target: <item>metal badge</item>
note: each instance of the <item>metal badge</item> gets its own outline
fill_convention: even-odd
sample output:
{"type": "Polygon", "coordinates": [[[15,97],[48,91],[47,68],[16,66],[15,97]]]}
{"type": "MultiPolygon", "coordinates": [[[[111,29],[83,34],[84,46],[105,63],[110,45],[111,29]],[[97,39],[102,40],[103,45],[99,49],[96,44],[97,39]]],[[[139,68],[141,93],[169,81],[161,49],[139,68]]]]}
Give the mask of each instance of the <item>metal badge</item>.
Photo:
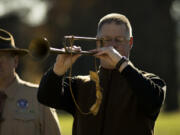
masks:
{"type": "Polygon", "coordinates": [[[17,102],[17,106],[22,109],[27,109],[28,107],[28,101],[25,99],[19,99],[17,102]]]}

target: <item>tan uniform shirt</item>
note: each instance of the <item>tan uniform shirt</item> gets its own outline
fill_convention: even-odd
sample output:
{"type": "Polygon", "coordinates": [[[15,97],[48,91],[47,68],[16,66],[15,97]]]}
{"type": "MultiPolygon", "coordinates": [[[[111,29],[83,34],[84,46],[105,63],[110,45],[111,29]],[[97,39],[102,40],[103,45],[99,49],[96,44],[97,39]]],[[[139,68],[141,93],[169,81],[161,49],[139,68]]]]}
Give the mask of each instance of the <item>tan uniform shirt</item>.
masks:
{"type": "Polygon", "coordinates": [[[7,95],[7,100],[6,98],[5,106],[3,111],[3,115],[2,115],[5,120],[1,123],[0,135],[60,135],[60,130],[58,118],[56,113],[55,110],[49,108],[42,105],[38,103],[37,98],[37,85],[34,85],[27,82],[23,81],[16,74],[16,78],[14,81],[5,91],[7,95]]]}

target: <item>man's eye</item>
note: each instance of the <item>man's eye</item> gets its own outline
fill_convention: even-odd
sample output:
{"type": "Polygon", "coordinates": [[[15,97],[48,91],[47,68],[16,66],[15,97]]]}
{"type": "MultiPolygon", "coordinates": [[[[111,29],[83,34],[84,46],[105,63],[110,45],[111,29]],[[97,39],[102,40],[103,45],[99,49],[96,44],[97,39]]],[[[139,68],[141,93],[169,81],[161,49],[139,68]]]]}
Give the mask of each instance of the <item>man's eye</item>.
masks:
{"type": "Polygon", "coordinates": [[[108,43],[112,41],[112,39],[104,39],[103,42],[104,44],[108,43]]]}
{"type": "Polygon", "coordinates": [[[124,38],[116,38],[115,41],[117,42],[121,42],[125,41],[124,38]]]}
{"type": "Polygon", "coordinates": [[[116,43],[122,43],[124,41],[122,40],[115,40],[116,43]]]}
{"type": "Polygon", "coordinates": [[[106,44],[107,42],[107,44],[113,41],[117,43],[123,43],[126,39],[122,37],[117,37],[113,39],[111,38],[104,38],[103,43],[106,44]]]}
{"type": "Polygon", "coordinates": [[[113,39],[109,38],[104,38],[104,41],[111,41],[113,39]]]}

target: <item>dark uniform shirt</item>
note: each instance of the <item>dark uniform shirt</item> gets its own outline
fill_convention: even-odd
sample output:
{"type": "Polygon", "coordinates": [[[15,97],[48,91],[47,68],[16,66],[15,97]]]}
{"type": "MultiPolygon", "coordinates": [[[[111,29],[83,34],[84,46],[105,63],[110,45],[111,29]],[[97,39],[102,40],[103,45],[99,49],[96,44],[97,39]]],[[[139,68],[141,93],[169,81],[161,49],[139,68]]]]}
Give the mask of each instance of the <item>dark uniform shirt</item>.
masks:
{"type": "MultiPolygon", "coordinates": [[[[154,135],[154,127],[155,121],[160,111],[160,109],[164,101],[166,88],[164,81],[157,76],[153,74],[141,71],[136,68],[132,65],[128,65],[121,73],[116,70],[108,70],[100,67],[99,75],[101,88],[102,86],[103,97],[99,112],[96,116],[90,115],[83,115],[78,112],[75,106],[70,93],[68,79],[62,80],[64,76],[58,76],[54,73],[52,69],[47,72],[42,79],[40,85],[38,93],[38,98],[40,102],[48,106],[56,108],[65,110],[70,113],[74,116],[73,131],[73,135],[121,135],[154,135]]],[[[91,81],[89,76],[77,76],[72,79],[72,89],[77,102],[83,111],[88,112],[91,105],[95,102],[96,98],[96,92],[95,83],[91,81]]]]}

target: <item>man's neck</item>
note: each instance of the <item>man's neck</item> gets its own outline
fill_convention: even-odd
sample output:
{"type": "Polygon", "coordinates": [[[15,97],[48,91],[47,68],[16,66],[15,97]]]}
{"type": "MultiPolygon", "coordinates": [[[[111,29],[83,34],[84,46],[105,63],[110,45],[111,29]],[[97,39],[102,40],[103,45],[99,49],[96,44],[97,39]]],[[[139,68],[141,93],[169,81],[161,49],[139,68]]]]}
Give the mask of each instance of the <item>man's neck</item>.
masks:
{"type": "Polygon", "coordinates": [[[0,80],[0,91],[3,91],[9,87],[7,86],[10,86],[14,80],[15,78],[15,73],[14,75],[10,77],[2,78],[0,80]]]}

